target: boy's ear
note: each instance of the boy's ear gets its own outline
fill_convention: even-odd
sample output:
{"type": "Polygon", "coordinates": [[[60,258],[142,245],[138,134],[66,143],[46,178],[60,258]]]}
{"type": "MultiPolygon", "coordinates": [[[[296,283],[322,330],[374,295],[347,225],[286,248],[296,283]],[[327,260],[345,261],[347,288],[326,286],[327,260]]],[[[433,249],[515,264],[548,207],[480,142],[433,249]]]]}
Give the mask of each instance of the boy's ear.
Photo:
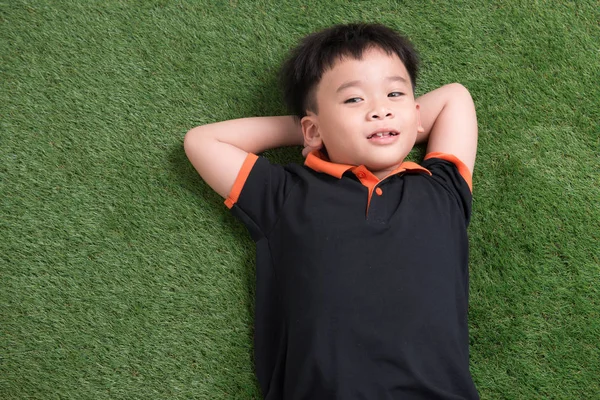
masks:
{"type": "Polygon", "coordinates": [[[311,147],[317,148],[321,147],[322,143],[322,139],[319,130],[318,123],[318,119],[316,115],[312,111],[308,111],[307,115],[300,120],[305,144],[311,147]]]}
{"type": "Polygon", "coordinates": [[[416,103],[417,121],[417,132],[420,133],[424,133],[424,129],[422,125],[420,111],[420,104],[418,103],[416,103]]]}

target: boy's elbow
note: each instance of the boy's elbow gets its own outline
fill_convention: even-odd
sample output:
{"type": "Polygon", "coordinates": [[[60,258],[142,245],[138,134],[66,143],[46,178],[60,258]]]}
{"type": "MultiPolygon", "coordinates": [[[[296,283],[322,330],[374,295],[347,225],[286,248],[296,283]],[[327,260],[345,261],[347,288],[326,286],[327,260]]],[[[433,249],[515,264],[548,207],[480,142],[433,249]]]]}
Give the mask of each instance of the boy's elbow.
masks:
{"type": "Polygon", "coordinates": [[[207,133],[202,125],[197,127],[193,128],[186,133],[184,137],[183,145],[186,152],[191,149],[196,148],[199,144],[208,139],[207,133]]]}
{"type": "Polygon", "coordinates": [[[460,115],[464,120],[471,119],[476,122],[476,114],[474,101],[468,89],[463,85],[459,83],[452,83],[448,85],[450,94],[448,103],[452,108],[453,114],[460,115]]]}
{"type": "Polygon", "coordinates": [[[186,133],[184,137],[183,144],[185,150],[187,151],[192,144],[195,138],[196,134],[196,129],[198,128],[193,128],[186,133]]]}
{"type": "Polygon", "coordinates": [[[471,101],[472,101],[472,97],[468,89],[463,85],[460,83],[457,82],[446,85],[451,89],[453,97],[464,99],[471,101]]]}
{"type": "Polygon", "coordinates": [[[206,140],[206,135],[205,135],[201,126],[192,129],[187,132],[184,137],[183,144],[184,150],[187,156],[191,160],[197,157],[201,151],[204,146],[202,141],[206,140]]]}

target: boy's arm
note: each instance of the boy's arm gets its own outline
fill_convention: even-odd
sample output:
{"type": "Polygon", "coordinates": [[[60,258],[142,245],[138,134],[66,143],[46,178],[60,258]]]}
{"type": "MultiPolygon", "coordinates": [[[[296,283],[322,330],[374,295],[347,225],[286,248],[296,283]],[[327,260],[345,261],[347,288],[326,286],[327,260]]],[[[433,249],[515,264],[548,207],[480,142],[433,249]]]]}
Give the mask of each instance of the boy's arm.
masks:
{"type": "Polygon", "coordinates": [[[265,117],[245,118],[226,121],[200,126],[192,129],[185,135],[184,148],[187,156],[194,167],[209,186],[226,199],[249,152],[256,154],[272,148],[284,146],[300,145],[304,142],[300,126],[290,115],[280,117],[265,117]]]}
{"type": "Polygon", "coordinates": [[[417,143],[427,141],[427,153],[440,152],[454,155],[463,162],[472,174],[476,155],[478,132],[476,115],[473,101],[467,89],[458,83],[453,83],[441,87],[426,94],[416,99],[420,106],[421,123],[425,131],[418,134],[417,143]]]}

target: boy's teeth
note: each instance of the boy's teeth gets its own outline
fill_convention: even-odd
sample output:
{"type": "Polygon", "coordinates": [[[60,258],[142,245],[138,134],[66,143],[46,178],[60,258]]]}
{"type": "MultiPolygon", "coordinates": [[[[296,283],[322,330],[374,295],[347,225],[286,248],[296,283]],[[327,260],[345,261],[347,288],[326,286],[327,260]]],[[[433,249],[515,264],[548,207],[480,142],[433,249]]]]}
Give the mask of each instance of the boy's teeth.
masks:
{"type": "Polygon", "coordinates": [[[375,137],[379,137],[390,136],[394,134],[391,132],[379,132],[381,133],[376,133],[369,136],[369,138],[375,137]]]}

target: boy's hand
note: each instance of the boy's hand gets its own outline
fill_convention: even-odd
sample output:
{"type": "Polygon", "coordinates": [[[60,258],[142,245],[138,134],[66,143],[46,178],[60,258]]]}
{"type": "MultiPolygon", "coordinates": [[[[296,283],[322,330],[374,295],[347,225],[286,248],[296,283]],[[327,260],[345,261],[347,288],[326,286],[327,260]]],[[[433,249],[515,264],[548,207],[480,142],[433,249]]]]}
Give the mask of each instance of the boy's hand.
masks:
{"type": "Polygon", "coordinates": [[[309,146],[305,141],[304,146],[304,147],[302,151],[302,155],[305,159],[308,155],[308,154],[315,150],[318,150],[322,148],[322,146],[321,145],[317,147],[309,146]]]}

